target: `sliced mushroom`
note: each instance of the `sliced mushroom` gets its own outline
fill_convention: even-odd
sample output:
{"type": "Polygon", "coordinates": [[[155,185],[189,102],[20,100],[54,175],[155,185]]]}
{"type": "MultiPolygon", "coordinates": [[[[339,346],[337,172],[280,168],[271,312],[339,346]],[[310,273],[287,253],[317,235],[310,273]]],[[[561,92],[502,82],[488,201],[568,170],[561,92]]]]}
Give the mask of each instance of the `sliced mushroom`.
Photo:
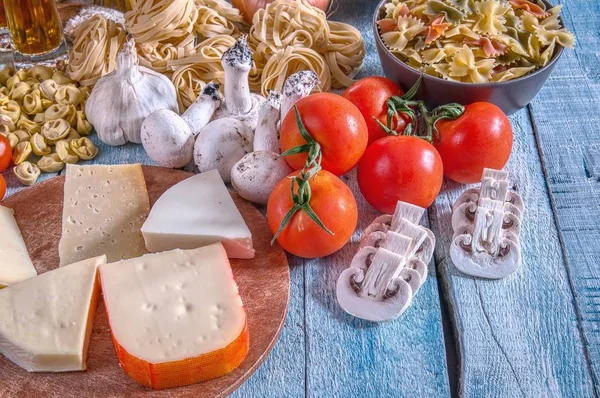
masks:
{"type": "Polygon", "coordinates": [[[341,307],[351,315],[374,322],[380,322],[394,319],[401,315],[410,305],[413,295],[411,285],[400,276],[400,271],[405,261],[403,257],[384,249],[378,249],[373,257],[372,262],[366,269],[351,267],[342,272],[337,282],[336,291],[337,299],[341,307]]]}
{"type": "Polygon", "coordinates": [[[493,256],[486,252],[470,251],[466,248],[471,247],[473,241],[473,236],[466,234],[460,234],[453,239],[450,250],[451,259],[458,270],[468,275],[490,279],[498,279],[503,278],[513,273],[521,265],[521,252],[518,244],[508,239],[501,240],[499,253],[493,256]]]}

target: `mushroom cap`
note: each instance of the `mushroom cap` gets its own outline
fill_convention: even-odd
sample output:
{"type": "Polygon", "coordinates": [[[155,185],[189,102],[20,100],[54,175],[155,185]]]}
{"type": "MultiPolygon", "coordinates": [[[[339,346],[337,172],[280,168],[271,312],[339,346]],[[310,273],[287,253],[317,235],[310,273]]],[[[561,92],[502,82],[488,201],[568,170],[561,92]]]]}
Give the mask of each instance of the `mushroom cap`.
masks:
{"type": "Polygon", "coordinates": [[[252,202],[260,204],[266,204],[270,195],[276,184],[292,172],[292,170],[283,157],[273,152],[267,151],[256,151],[246,155],[234,165],[231,171],[231,181],[234,188],[241,197],[252,202]]]}
{"type": "Polygon", "coordinates": [[[191,162],[193,156],[194,138],[190,128],[186,122],[176,113],[170,110],[165,109],[161,109],[151,113],[144,121],[141,128],[141,138],[142,144],[149,157],[163,167],[178,168],[182,167],[191,162]]]}

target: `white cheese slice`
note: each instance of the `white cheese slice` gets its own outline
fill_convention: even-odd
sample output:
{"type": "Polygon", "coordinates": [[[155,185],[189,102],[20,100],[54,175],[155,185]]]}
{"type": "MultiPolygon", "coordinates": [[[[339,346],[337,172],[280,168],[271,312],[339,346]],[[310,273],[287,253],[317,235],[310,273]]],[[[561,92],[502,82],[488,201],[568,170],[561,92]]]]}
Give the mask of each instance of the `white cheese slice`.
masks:
{"type": "Polygon", "coordinates": [[[135,358],[153,364],[178,361],[199,356],[225,347],[239,337],[245,327],[246,317],[227,257],[222,245],[218,243],[193,250],[175,250],[122,261],[100,266],[99,272],[104,300],[113,337],[120,346],[135,358]]]}
{"type": "Polygon", "coordinates": [[[176,249],[193,249],[220,241],[225,248],[230,258],[250,259],[254,257],[254,252],[251,233],[231,197],[217,170],[213,170],[189,178],[173,186],[162,195],[154,205],[142,229],[147,249],[152,252],[158,252],[176,249]]]}
{"type": "Polygon", "coordinates": [[[30,372],[60,372],[85,370],[88,344],[98,296],[97,279],[97,266],[106,262],[106,256],[101,256],[56,269],[0,290],[0,352],[17,365],[30,372]]]}
{"type": "Polygon", "coordinates": [[[146,219],[150,206],[141,165],[91,165],[85,166],[68,164],[66,173],[62,227],[62,234],[59,244],[60,265],[63,265],[105,254],[110,262],[139,256],[147,252],[140,229],[146,219]]]}
{"type": "Polygon", "coordinates": [[[0,205],[0,288],[34,277],[37,273],[30,258],[25,244],[18,226],[15,220],[13,210],[0,205]]]}

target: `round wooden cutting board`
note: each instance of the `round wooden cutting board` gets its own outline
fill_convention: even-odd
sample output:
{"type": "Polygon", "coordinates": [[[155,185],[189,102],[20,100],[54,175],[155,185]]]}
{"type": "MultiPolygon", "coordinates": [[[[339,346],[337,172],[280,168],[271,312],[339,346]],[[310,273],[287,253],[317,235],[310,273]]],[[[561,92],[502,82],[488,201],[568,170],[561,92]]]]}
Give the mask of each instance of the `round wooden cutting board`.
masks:
{"type": "MultiPolygon", "coordinates": [[[[120,369],[113,346],[103,302],[98,307],[91,337],[87,363],[88,370],[83,372],[57,373],[28,373],[0,355],[0,396],[36,397],[50,396],[63,397],[124,397],[141,396],[164,397],[207,397],[224,396],[234,391],[258,368],[272,348],[282,328],[288,306],[290,282],[289,268],[285,252],[278,246],[269,244],[272,236],[265,219],[253,205],[232,193],[235,202],[252,233],[256,256],[253,260],[231,260],[232,269],[237,282],[248,318],[250,338],[250,349],[247,357],[239,368],[221,378],[190,386],[160,391],[153,391],[133,381],[120,369]]],[[[30,254],[38,273],[42,273],[58,267],[58,244],[61,234],[64,177],[55,177],[9,197],[1,205],[12,208],[30,254]]],[[[145,166],[144,171],[150,203],[154,204],[161,194],[173,185],[191,176],[191,173],[164,168],[145,166]]]]}

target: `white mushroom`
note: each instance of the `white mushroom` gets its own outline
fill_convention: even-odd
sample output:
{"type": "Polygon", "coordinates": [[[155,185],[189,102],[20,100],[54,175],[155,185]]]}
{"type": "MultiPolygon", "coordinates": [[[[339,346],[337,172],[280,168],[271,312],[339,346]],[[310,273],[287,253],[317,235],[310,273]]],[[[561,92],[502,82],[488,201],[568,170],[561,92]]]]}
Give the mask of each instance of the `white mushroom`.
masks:
{"type": "Polygon", "coordinates": [[[521,257],[519,237],[522,213],[524,209],[523,203],[518,193],[508,192],[508,172],[499,170],[484,169],[481,187],[467,190],[458,198],[453,207],[452,225],[454,232],[450,252],[452,260],[457,269],[466,274],[478,277],[494,279],[503,278],[516,270],[521,262],[521,257]]]}
{"type": "MultiPolygon", "coordinates": [[[[370,264],[365,264],[359,268],[352,266],[342,272],[337,282],[336,289],[337,300],[342,308],[351,315],[374,322],[380,322],[395,319],[405,311],[411,303],[413,295],[413,287],[403,279],[407,275],[399,276],[405,261],[404,257],[380,248],[375,253],[371,258],[370,264]]],[[[414,274],[409,276],[414,279],[414,274]]]]}
{"type": "Polygon", "coordinates": [[[266,204],[270,195],[276,184],[292,172],[285,159],[276,153],[268,151],[256,151],[246,155],[234,165],[231,171],[231,183],[240,196],[252,202],[259,204],[266,204]]]}
{"type": "Polygon", "coordinates": [[[189,125],[194,137],[198,135],[203,128],[210,122],[215,112],[223,102],[219,90],[220,86],[216,83],[209,83],[204,88],[194,103],[193,102],[182,115],[183,120],[189,125]]]}
{"type": "Polygon", "coordinates": [[[299,100],[309,95],[318,83],[320,82],[315,72],[311,71],[301,71],[293,74],[288,77],[284,85],[281,109],[281,121],[285,118],[287,114],[299,100]]]}
{"type": "Polygon", "coordinates": [[[278,127],[281,102],[281,93],[277,91],[271,91],[266,101],[262,105],[259,110],[258,117],[258,123],[255,131],[254,144],[254,151],[269,151],[277,154],[280,152],[279,139],[279,131],[278,127]]]}
{"type": "Polygon", "coordinates": [[[260,107],[266,99],[260,95],[251,93],[249,86],[248,76],[253,64],[252,56],[250,48],[247,43],[247,37],[243,36],[231,47],[222,56],[221,61],[225,74],[225,99],[224,104],[215,112],[215,119],[231,117],[239,120],[246,124],[251,131],[255,131],[258,121],[258,111],[260,107]]]}
{"type": "Polygon", "coordinates": [[[204,127],[198,136],[194,148],[194,160],[200,172],[204,172],[217,169],[224,182],[231,182],[231,172],[234,165],[247,154],[252,151],[253,139],[253,133],[244,123],[237,119],[231,118],[226,118],[213,121],[204,127]]]}
{"type": "Polygon", "coordinates": [[[163,167],[178,168],[182,167],[191,162],[193,156],[194,144],[194,137],[189,126],[181,117],[171,110],[163,109],[152,112],[143,122],[141,129],[141,140],[144,148],[149,157],[163,167]]]}
{"type": "Polygon", "coordinates": [[[467,233],[456,235],[453,239],[451,244],[450,253],[452,261],[458,270],[468,275],[491,279],[499,279],[507,276],[513,273],[521,264],[521,253],[518,243],[508,239],[502,239],[499,251],[497,255],[491,255],[485,251],[474,251],[472,248],[474,239],[472,235],[467,233]]]}

